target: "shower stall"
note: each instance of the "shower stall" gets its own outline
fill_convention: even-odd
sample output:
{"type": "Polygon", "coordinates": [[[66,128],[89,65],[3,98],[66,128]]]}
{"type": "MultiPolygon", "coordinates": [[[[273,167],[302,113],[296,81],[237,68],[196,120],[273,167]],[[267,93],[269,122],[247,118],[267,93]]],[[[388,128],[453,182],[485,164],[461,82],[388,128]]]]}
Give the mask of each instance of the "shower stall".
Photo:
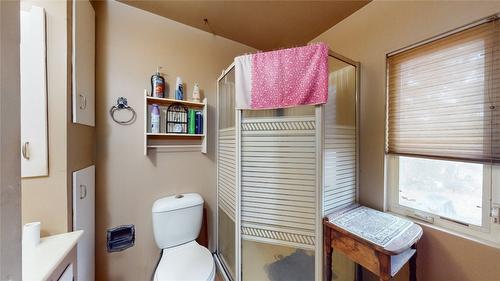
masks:
{"type": "MultiPolygon", "coordinates": [[[[357,168],[358,158],[357,139],[359,64],[330,51],[329,56],[329,77],[328,104],[269,110],[235,110],[235,72],[233,64],[218,78],[217,91],[217,240],[216,260],[226,279],[234,281],[293,281],[322,280],[322,219],[325,214],[357,201],[357,168]]],[[[335,267],[335,273],[340,280],[345,276],[352,276],[354,266],[335,267]]],[[[334,261],[349,263],[334,255],[334,261]]]]}

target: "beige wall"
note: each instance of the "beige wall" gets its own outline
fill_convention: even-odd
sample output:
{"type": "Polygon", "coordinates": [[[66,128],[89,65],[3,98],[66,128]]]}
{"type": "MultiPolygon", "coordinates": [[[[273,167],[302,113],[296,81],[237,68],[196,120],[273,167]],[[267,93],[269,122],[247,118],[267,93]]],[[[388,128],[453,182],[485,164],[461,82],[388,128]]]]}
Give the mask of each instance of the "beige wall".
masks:
{"type": "MultiPolygon", "coordinates": [[[[361,63],[360,156],[360,202],[381,210],[385,204],[384,173],[385,82],[385,59],[387,53],[450,30],[500,11],[500,2],[466,1],[461,2],[441,1],[399,1],[374,1],[369,4],[312,41],[323,41],[328,43],[331,49],[361,63]]],[[[497,265],[500,258],[500,250],[495,249],[439,231],[425,228],[423,240],[419,247],[418,270],[418,280],[433,281],[451,280],[456,281],[500,281],[500,269],[497,265]]]]}
{"type": "Polygon", "coordinates": [[[45,8],[47,29],[47,68],[48,90],[48,121],[49,143],[49,177],[28,178],[22,179],[22,219],[23,223],[35,221],[41,221],[42,229],[42,236],[65,232],[68,230],[67,171],[67,128],[66,121],[68,113],[66,104],[68,99],[67,84],[68,83],[66,66],[68,62],[67,57],[67,30],[66,26],[67,20],[66,13],[67,6],[65,1],[37,0],[22,0],[22,9],[28,9],[32,4],[45,8]]]}
{"type": "Polygon", "coordinates": [[[151,208],[154,201],[161,197],[184,192],[199,192],[207,203],[211,245],[213,250],[216,194],[215,146],[214,142],[216,81],[222,70],[230,64],[235,56],[254,49],[246,46],[128,6],[114,1],[95,2],[97,22],[96,122],[97,126],[96,243],[96,280],[150,280],[153,271],[160,252],[154,242],[151,220],[151,208]],[[144,113],[143,89],[150,89],[150,77],[158,65],[163,65],[169,87],[174,88],[176,76],[181,76],[187,85],[187,95],[191,95],[193,83],[198,82],[209,101],[209,115],[208,124],[209,146],[207,155],[197,152],[180,152],[158,153],[151,151],[148,157],[143,155],[144,113]],[[136,228],[136,243],[134,247],[119,253],[106,253],[106,229],[122,224],[134,224],[136,228]],[[119,96],[124,96],[139,115],[134,124],[126,126],[118,125],[111,120],[108,111],[119,96]]]}
{"type": "Polygon", "coordinates": [[[20,77],[19,54],[20,31],[19,24],[19,1],[0,1],[0,203],[0,280],[21,280],[21,199],[19,147],[20,143],[20,77]]]}

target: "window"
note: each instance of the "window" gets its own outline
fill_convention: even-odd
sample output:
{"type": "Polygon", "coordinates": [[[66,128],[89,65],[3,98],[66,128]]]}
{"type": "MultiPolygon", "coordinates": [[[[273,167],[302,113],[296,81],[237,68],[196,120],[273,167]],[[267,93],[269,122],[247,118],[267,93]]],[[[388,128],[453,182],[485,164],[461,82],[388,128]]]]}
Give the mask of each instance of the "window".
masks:
{"type": "Polygon", "coordinates": [[[445,218],[457,221],[480,226],[482,222],[483,168],[482,164],[427,159],[421,158],[399,157],[399,177],[398,177],[399,189],[398,201],[400,205],[422,211],[435,214],[445,218]]]}
{"type": "Polygon", "coordinates": [[[500,205],[500,182],[500,24],[497,19],[491,19],[475,26],[388,56],[387,61],[387,109],[386,138],[387,180],[389,195],[389,206],[392,211],[411,216],[438,225],[482,237],[500,243],[500,238],[491,234],[500,230],[499,224],[492,224],[494,215],[500,205]]]}

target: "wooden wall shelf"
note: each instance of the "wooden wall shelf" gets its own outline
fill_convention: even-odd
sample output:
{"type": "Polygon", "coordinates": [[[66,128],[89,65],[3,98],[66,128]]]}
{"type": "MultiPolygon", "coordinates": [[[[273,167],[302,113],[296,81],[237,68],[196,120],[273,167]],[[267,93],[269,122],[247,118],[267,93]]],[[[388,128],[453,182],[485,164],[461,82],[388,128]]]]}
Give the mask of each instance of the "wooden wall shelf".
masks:
{"type": "Polygon", "coordinates": [[[207,98],[203,99],[203,102],[196,102],[181,100],[162,98],[158,98],[145,95],[144,102],[144,155],[147,155],[149,150],[153,149],[157,151],[171,152],[174,151],[200,151],[205,154],[207,153],[207,141],[206,137],[207,131],[207,98]],[[155,104],[166,107],[174,103],[179,103],[189,108],[200,110],[203,112],[203,134],[170,133],[150,133],[148,128],[149,110],[150,105],[155,104]]]}
{"type": "Polygon", "coordinates": [[[153,104],[157,104],[161,106],[164,106],[169,105],[175,103],[179,103],[184,105],[188,107],[201,108],[205,107],[206,104],[203,102],[197,102],[181,100],[164,98],[159,98],[148,96],[146,96],[146,101],[148,105],[153,104]]]}
{"type": "Polygon", "coordinates": [[[205,135],[203,134],[192,134],[174,133],[146,133],[147,136],[156,137],[165,137],[163,138],[176,137],[205,137],[205,135]]]}

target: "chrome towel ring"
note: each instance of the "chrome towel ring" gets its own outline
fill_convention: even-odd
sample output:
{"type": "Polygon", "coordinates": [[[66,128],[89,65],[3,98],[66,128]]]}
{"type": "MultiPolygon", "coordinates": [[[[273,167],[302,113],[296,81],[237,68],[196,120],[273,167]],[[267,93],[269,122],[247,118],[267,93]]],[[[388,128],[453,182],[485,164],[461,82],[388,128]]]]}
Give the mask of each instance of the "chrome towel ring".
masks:
{"type": "Polygon", "coordinates": [[[121,125],[128,125],[134,123],[136,119],[136,113],[134,109],[128,105],[128,100],[124,97],[119,97],[117,100],[117,104],[111,107],[109,112],[113,121],[121,125]],[[131,112],[132,116],[128,120],[122,121],[116,119],[114,115],[116,111],[120,111],[118,110],[127,110],[131,112]]]}

